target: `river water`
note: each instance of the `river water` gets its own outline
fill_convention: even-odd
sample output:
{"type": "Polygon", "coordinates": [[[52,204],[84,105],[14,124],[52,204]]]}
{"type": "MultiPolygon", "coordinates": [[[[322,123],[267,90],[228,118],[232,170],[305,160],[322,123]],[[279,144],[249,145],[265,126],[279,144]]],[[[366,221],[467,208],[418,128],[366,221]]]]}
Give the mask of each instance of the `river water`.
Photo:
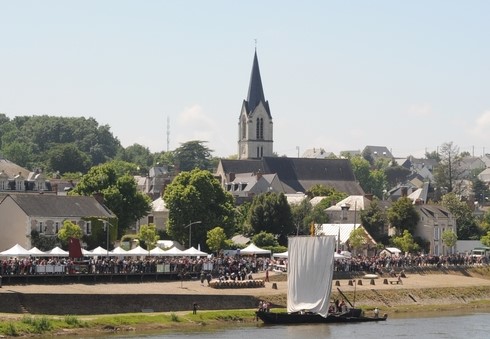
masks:
{"type": "Polygon", "coordinates": [[[272,339],[279,338],[283,339],[334,338],[350,339],[357,338],[369,339],[414,338],[420,339],[431,338],[465,338],[477,339],[490,338],[490,313],[480,313],[456,315],[454,314],[438,316],[431,313],[426,315],[422,314],[415,318],[389,318],[386,322],[373,323],[343,324],[287,325],[289,326],[259,324],[250,326],[229,328],[207,332],[161,333],[100,337],[96,339],[106,338],[145,339],[238,339],[244,338],[249,339],[272,339]]]}

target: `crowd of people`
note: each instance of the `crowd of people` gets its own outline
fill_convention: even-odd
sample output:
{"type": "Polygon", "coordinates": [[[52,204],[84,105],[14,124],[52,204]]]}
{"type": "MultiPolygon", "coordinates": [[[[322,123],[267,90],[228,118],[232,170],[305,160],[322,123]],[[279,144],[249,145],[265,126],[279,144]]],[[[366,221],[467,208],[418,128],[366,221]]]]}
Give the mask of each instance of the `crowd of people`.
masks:
{"type": "MultiPolygon", "coordinates": [[[[82,261],[75,261],[71,259],[62,257],[45,258],[41,257],[11,258],[0,259],[0,275],[70,274],[134,274],[157,273],[177,273],[183,279],[192,276],[198,277],[203,272],[211,273],[212,277],[224,280],[245,280],[258,271],[268,271],[278,267],[287,267],[287,259],[277,259],[273,257],[243,256],[199,257],[92,257],[82,261]],[[49,267],[62,267],[62,269],[45,269],[49,267]]],[[[412,267],[438,267],[484,265],[488,264],[488,259],[484,257],[476,257],[464,254],[454,254],[442,256],[428,255],[409,255],[395,256],[354,256],[335,260],[335,270],[339,272],[352,272],[361,271],[379,274],[387,273],[392,269],[400,270],[412,267]]]]}
{"type": "Polygon", "coordinates": [[[145,257],[93,257],[86,260],[76,261],[69,258],[39,258],[33,257],[0,259],[0,275],[31,275],[51,273],[76,274],[82,273],[91,274],[134,274],[157,273],[176,273],[183,278],[187,278],[191,275],[198,276],[202,271],[210,272],[216,277],[220,277],[224,279],[241,280],[253,273],[266,269],[271,259],[252,256],[224,256],[220,257],[145,257]],[[53,270],[46,270],[47,266],[54,267],[62,267],[63,269],[53,270]]]}

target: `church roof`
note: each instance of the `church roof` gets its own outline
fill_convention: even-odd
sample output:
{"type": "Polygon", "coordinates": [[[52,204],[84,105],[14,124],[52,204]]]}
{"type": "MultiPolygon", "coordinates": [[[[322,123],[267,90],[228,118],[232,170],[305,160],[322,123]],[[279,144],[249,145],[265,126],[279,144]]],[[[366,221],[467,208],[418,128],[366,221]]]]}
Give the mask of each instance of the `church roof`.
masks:
{"type": "Polygon", "coordinates": [[[255,50],[253,64],[249,86],[247,99],[246,101],[247,113],[253,112],[258,105],[259,105],[261,101],[270,117],[270,111],[268,103],[265,99],[261,78],[257,56],[257,52],[255,50]]]}
{"type": "Polygon", "coordinates": [[[350,195],[363,195],[364,193],[362,189],[356,180],[350,164],[350,161],[346,159],[323,159],[301,158],[273,157],[265,157],[260,160],[232,160],[222,159],[220,160],[223,172],[227,174],[232,173],[237,174],[241,173],[260,172],[263,174],[276,174],[284,189],[284,193],[289,193],[304,192],[317,184],[327,185],[335,188],[350,195]]]}

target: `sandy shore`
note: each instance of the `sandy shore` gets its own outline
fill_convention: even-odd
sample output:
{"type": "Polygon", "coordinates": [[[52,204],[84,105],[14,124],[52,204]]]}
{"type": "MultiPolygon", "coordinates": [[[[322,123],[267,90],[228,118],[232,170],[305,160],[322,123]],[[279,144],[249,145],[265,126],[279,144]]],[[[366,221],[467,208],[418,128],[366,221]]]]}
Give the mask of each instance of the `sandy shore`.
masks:
{"type": "MultiPolygon", "coordinates": [[[[174,282],[121,283],[81,284],[49,285],[20,285],[12,286],[4,285],[0,290],[0,294],[14,292],[28,294],[34,293],[79,294],[177,294],[198,295],[202,294],[219,295],[246,295],[259,296],[285,294],[287,289],[287,281],[267,281],[264,288],[222,289],[215,289],[208,286],[206,281],[203,285],[198,281],[174,282]],[[277,289],[273,288],[274,283],[277,289]]],[[[408,274],[406,278],[402,278],[403,284],[384,284],[384,278],[370,279],[356,279],[354,285],[349,285],[349,280],[335,280],[332,289],[337,290],[337,281],[343,291],[353,291],[355,287],[358,291],[376,289],[380,290],[387,289],[407,289],[455,287],[490,286],[490,279],[454,274],[408,274]]],[[[263,279],[264,275],[260,274],[253,277],[257,279],[263,279]]],[[[386,278],[390,281],[396,279],[386,278]]],[[[271,274],[271,279],[275,278],[271,274]]]]}

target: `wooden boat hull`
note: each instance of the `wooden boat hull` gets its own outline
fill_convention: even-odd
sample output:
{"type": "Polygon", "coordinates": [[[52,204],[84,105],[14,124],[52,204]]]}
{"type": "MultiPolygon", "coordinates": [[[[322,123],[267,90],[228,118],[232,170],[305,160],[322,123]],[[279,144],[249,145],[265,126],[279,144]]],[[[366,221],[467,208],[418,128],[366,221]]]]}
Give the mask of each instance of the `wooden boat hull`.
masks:
{"type": "Polygon", "coordinates": [[[371,322],[383,321],[387,319],[387,315],[380,317],[369,317],[361,315],[361,311],[356,309],[342,314],[330,314],[326,317],[312,313],[303,313],[305,314],[298,313],[276,312],[271,312],[257,311],[255,315],[267,324],[297,324],[320,323],[348,323],[371,322]]]}

